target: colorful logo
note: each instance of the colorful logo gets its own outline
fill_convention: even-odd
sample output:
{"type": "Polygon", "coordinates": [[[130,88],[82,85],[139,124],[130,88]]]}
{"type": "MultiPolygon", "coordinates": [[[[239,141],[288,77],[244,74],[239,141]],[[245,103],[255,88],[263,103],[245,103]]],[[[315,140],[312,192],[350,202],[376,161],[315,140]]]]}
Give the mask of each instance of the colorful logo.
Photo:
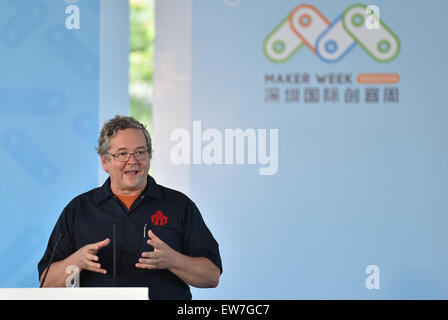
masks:
{"type": "Polygon", "coordinates": [[[151,216],[151,222],[155,225],[159,225],[163,226],[167,224],[167,218],[160,209],[155,214],[151,216]]]}
{"type": "Polygon", "coordinates": [[[386,24],[370,11],[366,5],[356,4],[349,7],[331,23],[317,8],[308,4],[303,4],[295,8],[264,40],[264,53],[272,62],[284,62],[288,60],[305,45],[322,60],[326,62],[336,62],[340,60],[358,44],[370,57],[379,62],[389,62],[396,58],[400,50],[400,43],[398,38],[386,24]],[[378,27],[372,28],[365,25],[373,16],[378,27]]]}

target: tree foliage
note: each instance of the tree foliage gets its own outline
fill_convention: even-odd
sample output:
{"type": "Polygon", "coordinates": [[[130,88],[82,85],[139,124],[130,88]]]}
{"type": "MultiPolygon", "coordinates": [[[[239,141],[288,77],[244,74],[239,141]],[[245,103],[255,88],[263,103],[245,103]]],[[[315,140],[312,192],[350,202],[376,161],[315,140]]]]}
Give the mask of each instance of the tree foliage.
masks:
{"type": "Polygon", "coordinates": [[[154,11],[154,0],[130,0],[130,53],[129,57],[130,67],[130,83],[146,83],[150,85],[152,84],[154,64],[154,38],[155,34],[154,11]]]}

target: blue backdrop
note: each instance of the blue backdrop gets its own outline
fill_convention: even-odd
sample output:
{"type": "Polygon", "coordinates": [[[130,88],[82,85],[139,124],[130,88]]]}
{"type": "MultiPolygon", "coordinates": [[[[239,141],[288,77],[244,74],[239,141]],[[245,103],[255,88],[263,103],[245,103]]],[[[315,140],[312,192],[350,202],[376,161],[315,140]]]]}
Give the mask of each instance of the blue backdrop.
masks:
{"type": "MultiPolygon", "coordinates": [[[[319,31],[316,14],[308,12],[310,21],[292,14],[302,1],[259,1],[255,0],[223,1],[192,0],[191,21],[191,113],[190,132],[194,131],[193,121],[200,121],[203,132],[210,127],[219,131],[224,139],[225,129],[278,129],[278,170],[273,175],[259,175],[260,163],[248,163],[250,141],[246,140],[246,159],[243,164],[191,164],[190,189],[192,197],[206,214],[221,246],[224,270],[220,287],[212,291],[196,290],[196,297],[283,299],[371,299],[448,298],[447,218],[448,162],[446,140],[448,136],[446,98],[448,65],[446,61],[447,42],[443,40],[447,3],[443,1],[415,1],[405,6],[402,1],[375,1],[381,20],[396,37],[381,34],[385,29],[368,31],[366,42],[377,41],[372,50],[397,53],[386,63],[372,57],[357,40],[337,62],[326,62],[306,45],[293,49],[289,59],[275,60],[275,50],[281,52],[301,36],[307,40],[323,36],[330,26],[319,31]],[[270,36],[288,17],[297,30],[287,23],[288,32],[277,36],[285,42],[266,48],[270,36]],[[366,82],[357,76],[365,74],[389,74],[388,84],[381,80],[366,82]],[[317,31],[305,32],[308,23],[316,23],[317,31]],[[377,276],[374,289],[365,282],[372,284],[370,276],[377,276]],[[376,274],[366,268],[376,266],[376,274]],[[394,39],[398,39],[398,47],[394,48],[394,39]]],[[[355,1],[306,1],[331,23],[336,22],[355,1]]],[[[346,33],[334,37],[341,47],[343,37],[354,38],[346,33]]],[[[214,141],[203,136],[202,151],[214,141]]],[[[359,23],[355,17],[348,17],[346,25],[359,23]]],[[[335,51],[330,42],[324,49],[335,51]]]]}
{"type": "Polygon", "coordinates": [[[2,0],[0,4],[0,117],[0,161],[4,170],[0,184],[1,212],[2,221],[0,235],[0,287],[34,287],[38,285],[37,264],[43,254],[51,231],[62,209],[74,196],[96,186],[98,178],[97,157],[94,149],[98,132],[99,68],[99,0],[73,1],[80,9],[81,21],[80,30],[67,30],[65,21],[68,16],[65,12],[68,2],[49,0],[2,0]]]}

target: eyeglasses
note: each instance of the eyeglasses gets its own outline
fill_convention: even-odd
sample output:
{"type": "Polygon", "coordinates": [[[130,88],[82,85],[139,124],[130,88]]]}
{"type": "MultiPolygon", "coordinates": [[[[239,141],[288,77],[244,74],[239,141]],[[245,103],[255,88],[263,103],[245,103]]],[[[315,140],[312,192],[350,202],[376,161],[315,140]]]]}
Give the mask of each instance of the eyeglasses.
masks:
{"type": "Polygon", "coordinates": [[[116,161],[121,162],[125,162],[129,161],[131,155],[133,155],[136,160],[140,161],[148,159],[149,155],[149,151],[147,150],[140,150],[142,151],[130,152],[120,152],[113,154],[107,152],[105,153],[111,155],[114,159],[116,161]]]}

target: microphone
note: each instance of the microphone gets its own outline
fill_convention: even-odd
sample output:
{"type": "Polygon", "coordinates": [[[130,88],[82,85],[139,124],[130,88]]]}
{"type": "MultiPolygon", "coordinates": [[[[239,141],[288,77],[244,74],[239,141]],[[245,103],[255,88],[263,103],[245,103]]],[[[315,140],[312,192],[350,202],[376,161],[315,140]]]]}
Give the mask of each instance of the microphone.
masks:
{"type": "Polygon", "coordinates": [[[119,223],[115,222],[113,224],[113,240],[112,238],[113,244],[113,287],[116,287],[117,285],[117,274],[116,269],[117,271],[116,260],[116,255],[117,257],[116,248],[116,231],[118,228],[118,224],[119,223]]]}
{"type": "Polygon", "coordinates": [[[62,233],[60,233],[57,240],[55,244],[55,246],[50,257],[50,259],[45,273],[44,276],[40,285],[40,288],[42,288],[46,279],[48,272],[52,263],[53,263],[54,257],[60,241],[63,237],[64,239],[64,234],[62,233]]]}

